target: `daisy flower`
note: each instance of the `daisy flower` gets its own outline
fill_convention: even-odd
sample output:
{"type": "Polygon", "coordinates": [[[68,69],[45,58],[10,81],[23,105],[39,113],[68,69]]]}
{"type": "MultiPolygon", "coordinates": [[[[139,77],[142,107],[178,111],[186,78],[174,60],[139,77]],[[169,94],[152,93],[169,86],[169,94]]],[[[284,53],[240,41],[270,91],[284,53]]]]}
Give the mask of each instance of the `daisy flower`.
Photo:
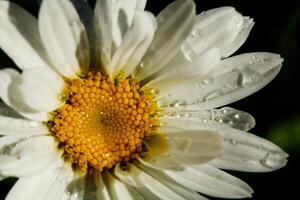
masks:
{"type": "Polygon", "coordinates": [[[93,11],[85,0],[43,0],[37,19],[17,5],[8,1],[0,0],[0,47],[18,66],[20,70],[6,69],[0,70],[0,94],[2,101],[0,109],[0,179],[13,176],[19,178],[7,196],[5,200],[57,200],[70,199],[74,200],[146,199],[204,199],[208,196],[227,198],[249,198],[254,191],[244,182],[221,169],[254,172],[268,172],[284,167],[288,155],[273,143],[246,132],[255,126],[254,118],[248,113],[224,106],[247,96],[262,88],[274,78],[279,71],[283,60],[280,56],[272,53],[248,53],[230,57],[244,42],[254,24],[252,19],[241,15],[231,7],[216,8],[196,15],[195,4],[192,0],[178,0],[173,2],[156,17],[145,9],[146,0],[98,0],[93,11]]]}

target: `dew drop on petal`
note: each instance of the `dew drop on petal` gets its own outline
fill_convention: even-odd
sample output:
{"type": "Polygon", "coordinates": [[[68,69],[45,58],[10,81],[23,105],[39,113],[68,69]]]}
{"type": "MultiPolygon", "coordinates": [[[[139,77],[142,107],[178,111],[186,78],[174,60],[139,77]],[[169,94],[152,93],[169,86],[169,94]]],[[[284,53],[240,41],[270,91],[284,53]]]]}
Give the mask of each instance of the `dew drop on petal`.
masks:
{"type": "Polygon", "coordinates": [[[40,125],[36,122],[34,121],[30,121],[32,122],[29,122],[29,126],[35,128],[39,126],[40,125]]]}
{"type": "Polygon", "coordinates": [[[156,95],[159,94],[160,91],[159,88],[153,88],[155,89],[151,89],[150,92],[152,95],[156,95]]]}
{"type": "Polygon", "coordinates": [[[230,140],[230,143],[233,145],[237,145],[238,142],[237,141],[233,139],[234,140],[230,140]]]}
{"type": "Polygon", "coordinates": [[[183,100],[178,100],[174,102],[173,101],[172,106],[177,107],[183,106],[187,105],[187,102],[183,100]]]}
{"type": "Polygon", "coordinates": [[[186,42],[182,44],[181,49],[182,52],[187,60],[187,61],[191,61],[190,62],[197,57],[197,55],[195,51],[193,49],[189,43],[186,42]]]}
{"type": "Polygon", "coordinates": [[[205,101],[207,101],[215,98],[221,95],[222,95],[222,91],[220,90],[216,90],[214,91],[213,91],[207,94],[204,98],[205,101]]]}
{"type": "Polygon", "coordinates": [[[192,36],[195,37],[199,37],[203,35],[203,33],[202,29],[198,28],[196,28],[196,29],[192,31],[192,36]]]}
{"type": "Polygon", "coordinates": [[[176,140],[176,148],[181,151],[185,151],[184,152],[188,151],[190,145],[190,141],[186,138],[184,139],[180,139],[176,140]]]}
{"type": "Polygon", "coordinates": [[[272,158],[271,154],[269,153],[267,153],[265,157],[260,160],[261,165],[262,165],[267,168],[272,169],[277,169],[285,165],[286,163],[286,159],[283,157],[276,159],[272,158]]]}
{"type": "Polygon", "coordinates": [[[227,107],[223,107],[219,112],[220,118],[219,122],[230,126],[237,129],[247,131],[254,127],[255,123],[255,119],[249,114],[245,112],[237,110],[232,108],[227,107]]]}

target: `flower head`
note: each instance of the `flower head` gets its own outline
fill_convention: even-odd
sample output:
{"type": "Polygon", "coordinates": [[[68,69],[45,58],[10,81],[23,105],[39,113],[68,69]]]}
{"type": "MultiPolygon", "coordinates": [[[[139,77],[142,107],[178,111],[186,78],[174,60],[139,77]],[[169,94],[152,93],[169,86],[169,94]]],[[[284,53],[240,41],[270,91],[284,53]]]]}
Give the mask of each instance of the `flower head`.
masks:
{"type": "Polygon", "coordinates": [[[85,0],[44,0],[37,19],[15,4],[7,1],[0,1],[0,46],[17,65],[21,72],[11,69],[0,70],[0,96],[3,101],[0,107],[0,179],[12,176],[20,178],[9,193],[7,199],[144,199],[207,199],[200,194],[224,198],[242,198],[251,196],[253,191],[246,183],[228,174],[220,169],[256,172],[266,172],[278,169],[285,165],[287,154],[274,144],[247,132],[255,125],[254,118],[248,113],[224,106],[252,94],[270,82],[280,70],[282,60],[279,55],[268,53],[249,53],[230,57],[245,41],[254,23],[252,19],[241,15],[232,7],[221,7],[196,15],[195,4],[192,0],[176,0],[156,17],[145,10],[146,0],[98,0],[93,11],[85,0]]]}

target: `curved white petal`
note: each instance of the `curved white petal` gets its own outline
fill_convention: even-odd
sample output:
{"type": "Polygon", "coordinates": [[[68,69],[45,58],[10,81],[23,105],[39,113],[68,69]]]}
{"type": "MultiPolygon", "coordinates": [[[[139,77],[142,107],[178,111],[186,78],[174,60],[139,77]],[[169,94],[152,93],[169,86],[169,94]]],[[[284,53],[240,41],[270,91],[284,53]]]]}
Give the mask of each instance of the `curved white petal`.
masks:
{"type": "Polygon", "coordinates": [[[147,0],[138,0],[137,3],[136,8],[139,10],[144,10],[146,6],[147,2],[147,0]]]}
{"type": "Polygon", "coordinates": [[[47,112],[52,111],[59,107],[62,103],[60,99],[60,95],[62,91],[64,85],[63,81],[55,72],[50,69],[45,68],[41,69],[37,68],[31,68],[23,71],[23,74],[18,78],[14,80],[9,87],[9,97],[12,104],[17,107],[23,112],[33,113],[36,112],[47,112]]]}
{"type": "Polygon", "coordinates": [[[61,157],[61,153],[57,148],[57,144],[54,138],[46,136],[36,137],[27,138],[27,137],[5,136],[0,138],[0,170],[1,174],[9,176],[16,176],[21,177],[33,175],[37,174],[42,172],[48,168],[56,161],[61,157]]]}
{"type": "Polygon", "coordinates": [[[94,38],[95,37],[94,47],[95,55],[95,66],[103,68],[104,72],[108,73],[111,71],[110,64],[112,57],[121,44],[124,37],[129,28],[132,24],[133,19],[135,15],[135,10],[142,10],[145,2],[140,0],[124,0],[120,1],[116,0],[97,0],[95,7],[95,22],[94,26],[95,32],[94,38]]]}
{"type": "Polygon", "coordinates": [[[142,177],[145,182],[145,184],[149,184],[150,186],[147,185],[148,189],[152,192],[156,194],[159,198],[164,199],[180,199],[203,200],[207,200],[206,198],[187,187],[182,185],[178,184],[167,176],[166,174],[161,172],[162,171],[155,170],[142,165],[138,165],[141,170],[140,172],[145,174],[142,177]]]}
{"type": "Polygon", "coordinates": [[[265,53],[249,53],[232,57],[221,61],[220,66],[216,71],[214,77],[206,80],[195,81],[193,84],[181,86],[178,86],[176,90],[173,90],[171,94],[165,95],[158,100],[158,104],[161,106],[178,105],[173,109],[198,110],[202,110],[219,107],[236,101],[245,97],[259,90],[271,81],[278,73],[282,64],[283,59],[277,54],[265,53]]]}
{"type": "Polygon", "coordinates": [[[135,187],[146,188],[154,194],[161,199],[202,199],[200,195],[195,192],[184,187],[179,186],[178,184],[171,179],[165,176],[164,174],[141,165],[139,165],[139,168],[131,164],[127,164],[126,169],[122,170],[123,169],[116,169],[115,171],[118,178],[126,183],[135,187]]]}
{"type": "MultiPolygon", "coordinates": [[[[141,170],[132,164],[126,164],[128,165],[124,166],[117,165],[114,170],[114,174],[115,174],[117,178],[128,185],[133,186],[142,197],[136,199],[151,199],[156,200],[161,199],[160,196],[157,196],[146,187],[147,183],[143,177],[143,176],[144,175],[140,176],[141,170]]],[[[148,176],[146,175],[145,175],[146,177],[148,176]]]]}
{"type": "Polygon", "coordinates": [[[0,1],[0,48],[4,50],[9,57],[13,60],[20,69],[25,69],[33,67],[41,67],[48,66],[45,59],[44,50],[40,40],[37,23],[37,19],[22,8],[15,4],[8,1],[0,1]]]}
{"type": "Polygon", "coordinates": [[[191,31],[193,25],[193,21],[195,14],[195,5],[193,1],[187,0],[177,0],[171,4],[159,14],[157,18],[157,22],[158,26],[152,43],[149,48],[149,49],[143,58],[140,65],[135,72],[134,76],[137,80],[141,80],[153,74],[163,67],[174,57],[183,42],[191,31]]]}
{"type": "Polygon", "coordinates": [[[162,69],[157,74],[157,78],[153,79],[143,87],[146,89],[151,88],[158,91],[160,95],[167,94],[179,85],[186,84],[193,81],[197,80],[201,77],[204,77],[218,65],[220,61],[220,54],[218,48],[213,48],[208,50],[205,54],[189,64],[190,65],[174,66],[166,70],[162,69]]]}
{"type": "Polygon", "coordinates": [[[114,79],[117,75],[122,74],[122,76],[126,77],[131,74],[138,64],[144,55],[148,48],[153,38],[155,30],[156,25],[154,19],[153,21],[154,16],[150,13],[141,11],[137,11],[135,14],[134,19],[131,26],[126,33],[119,48],[118,48],[113,56],[109,69],[109,72],[111,79],[114,79]]]}
{"type": "Polygon", "coordinates": [[[105,173],[104,178],[105,176],[105,183],[108,189],[111,199],[118,199],[131,200],[140,199],[144,199],[141,194],[138,193],[138,192],[128,185],[118,180],[109,173],[105,173]]]}
{"type": "Polygon", "coordinates": [[[186,129],[187,126],[189,129],[200,130],[206,130],[218,132],[221,136],[223,141],[224,151],[222,156],[215,159],[211,161],[214,166],[225,169],[242,171],[259,172],[264,172],[273,171],[282,167],[286,165],[287,161],[286,159],[288,155],[281,149],[277,146],[271,142],[259,137],[249,133],[228,127],[224,126],[217,126],[212,124],[206,123],[200,123],[196,121],[190,121],[172,120],[172,123],[164,123],[165,128],[163,129],[175,130],[178,128],[179,130],[186,129]],[[168,127],[175,127],[177,128],[167,128],[168,127]]]}
{"type": "MultiPolygon", "coordinates": [[[[200,55],[207,50],[214,46],[220,49],[222,57],[228,57],[235,52],[231,50],[235,50],[237,49],[230,46],[238,45],[233,43],[237,37],[241,37],[240,35],[243,30],[248,28],[253,25],[252,20],[249,24],[249,17],[244,17],[239,13],[232,7],[219,7],[221,8],[212,9],[204,12],[196,16],[195,25],[192,32],[185,42],[182,47],[182,53],[188,53],[184,51],[189,49],[196,55],[200,55]]],[[[247,39],[243,37],[243,42],[247,39]]],[[[241,46],[243,43],[240,43],[241,46]]]]}
{"type": "Polygon", "coordinates": [[[15,199],[22,200],[46,200],[61,199],[66,191],[67,184],[72,180],[73,174],[71,168],[65,167],[63,162],[56,162],[52,167],[44,172],[39,174],[35,176],[20,178],[10,191],[5,200],[17,200],[15,199]]]}
{"type": "Polygon", "coordinates": [[[287,162],[288,155],[284,151],[274,144],[264,139],[254,135],[241,131],[233,129],[229,129],[224,129],[219,133],[223,135],[222,136],[224,141],[224,153],[221,157],[210,162],[216,167],[225,169],[242,171],[255,172],[267,172],[276,170],[285,166],[287,162]]]}
{"type": "Polygon", "coordinates": [[[191,166],[192,167],[186,166],[184,170],[178,171],[164,170],[164,172],[177,182],[180,184],[198,192],[211,196],[225,198],[240,198],[251,197],[251,193],[254,191],[244,182],[239,179],[220,170],[207,164],[201,164],[203,165],[191,166]]]}
{"type": "Polygon", "coordinates": [[[19,72],[13,69],[7,69],[0,70],[0,95],[1,99],[5,102],[6,105],[11,106],[11,104],[8,93],[8,89],[13,80],[19,77],[20,76],[19,72]]]}
{"type": "Polygon", "coordinates": [[[227,57],[234,53],[245,41],[249,34],[254,24],[253,20],[248,17],[244,17],[233,8],[231,7],[222,7],[214,9],[203,12],[196,17],[194,27],[186,41],[182,44],[181,49],[172,60],[168,63],[166,68],[174,66],[179,66],[186,65],[190,62],[195,60],[209,49],[214,47],[219,49],[222,57],[227,57]]]}
{"type": "Polygon", "coordinates": [[[111,200],[111,197],[109,195],[108,190],[105,184],[104,183],[103,178],[101,174],[96,174],[94,178],[95,178],[94,181],[95,181],[95,185],[97,188],[96,193],[97,199],[110,200],[111,200]]]}
{"type": "Polygon", "coordinates": [[[2,116],[0,110],[0,135],[22,135],[26,136],[39,135],[45,135],[49,133],[49,132],[46,126],[45,126],[40,122],[32,121],[24,119],[2,116]]]}
{"type": "MultiPolygon", "coordinates": [[[[62,196],[61,200],[85,200],[87,196],[86,197],[85,191],[86,193],[86,187],[87,185],[85,177],[79,174],[74,174],[74,175],[72,179],[64,190],[60,191],[63,192],[63,198],[62,196]]],[[[54,199],[58,199],[58,198],[51,196],[53,197],[48,197],[46,198],[50,200],[54,199]]],[[[62,195],[60,194],[59,194],[60,196],[62,195]]]]}
{"type": "Polygon", "coordinates": [[[71,2],[67,0],[44,0],[41,6],[39,17],[39,30],[43,44],[47,52],[47,54],[55,70],[63,75],[67,77],[73,77],[79,73],[85,74],[89,67],[90,54],[89,56],[89,44],[85,28],[71,2]]]}
{"type": "Polygon", "coordinates": [[[161,123],[166,124],[169,126],[174,125],[180,121],[180,123],[189,125],[189,121],[192,121],[192,123],[196,123],[213,124],[217,126],[227,126],[241,130],[247,131],[251,129],[255,126],[255,119],[249,114],[245,112],[241,111],[228,107],[224,107],[220,109],[198,110],[187,110],[173,111],[167,112],[168,108],[167,107],[160,118],[161,123]]]}
{"type": "Polygon", "coordinates": [[[166,154],[173,158],[177,162],[181,164],[199,164],[207,162],[221,156],[224,150],[223,148],[222,139],[218,133],[214,131],[204,130],[182,129],[172,128],[168,128],[162,127],[162,131],[166,136],[167,143],[167,147],[166,154]]]}
{"type": "Polygon", "coordinates": [[[8,116],[14,116],[16,115],[12,110],[5,106],[9,106],[15,110],[20,114],[26,118],[29,119],[37,121],[46,121],[48,120],[48,116],[47,112],[36,112],[34,113],[22,112],[23,108],[16,105],[12,102],[11,101],[9,95],[9,88],[12,82],[15,80],[20,78],[20,74],[16,71],[11,69],[5,69],[0,71],[0,95],[1,99],[5,102],[6,105],[4,105],[0,104],[2,108],[2,112],[8,113],[7,117],[8,116]]]}
{"type": "Polygon", "coordinates": [[[182,167],[179,163],[175,161],[177,159],[171,157],[167,155],[160,155],[154,156],[156,155],[150,155],[149,157],[143,158],[138,158],[139,161],[146,166],[151,168],[160,170],[165,169],[176,170],[174,171],[181,170],[182,168],[182,167]]]}

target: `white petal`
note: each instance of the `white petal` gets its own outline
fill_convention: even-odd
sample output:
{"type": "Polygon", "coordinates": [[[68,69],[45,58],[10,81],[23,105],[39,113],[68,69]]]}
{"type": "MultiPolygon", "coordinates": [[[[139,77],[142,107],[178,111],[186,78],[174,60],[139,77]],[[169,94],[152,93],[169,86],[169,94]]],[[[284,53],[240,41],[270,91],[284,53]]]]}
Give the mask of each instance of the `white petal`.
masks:
{"type": "Polygon", "coordinates": [[[210,196],[225,198],[240,198],[251,197],[251,193],[254,191],[244,182],[239,179],[232,176],[222,171],[207,164],[203,164],[195,166],[187,167],[182,171],[177,171],[165,170],[164,172],[172,178],[177,182],[191,189],[201,193],[206,194],[210,196]]]}
{"type": "Polygon", "coordinates": [[[235,39],[225,46],[222,47],[223,51],[223,57],[227,57],[231,55],[237,51],[244,43],[248,37],[254,25],[253,19],[248,17],[244,17],[242,21],[238,22],[240,23],[244,23],[242,24],[242,28],[239,33],[235,38],[235,39]]]}
{"type": "Polygon", "coordinates": [[[41,67],[48,66],[44,58],[44,50],[41,44],[40,38],[38,32],[37,19],[30,14],[22,8],[15,4],[8,1],[0,1],[0,25],[1,23],[0,32],[0,46],[6,53],[16,64],[19,68],[24,69],[34,67],[41,67]]]}
{"type": "Polygon", "coordinates": [[[103,181],[103,179],[100,173],[97,177],[95,174],[95,184],[97,188],[96,194],[97,198],[97,199],[110,200],[111,200],[111,197],[109,195],[108,190],[103,181]]]}
{"type": "Polygon", "coordinates": [[[111,200],[111,197],[108,190],[109,189],[105,184],[103,178],[105,178],[105,174],[106,172],[100,173],[102,172],[96,172],[94,171],[93,173],[89,174],[86,175],[84,180],[85,182],[84,195],[83,200],[89,199],[90,200],[111,200]]]}
{"type": "Polygon", "coordinates": [[[201,200],[205,200],[207,199],[189,188],[186,187],[177,183],[166,175],[160,171],[152,169],[142,165],[139,165],[140,170],[139,177],[144,183],[145,186],[153,193],[161,199],[189,199],[193,200],[196,199],[201,200]]]}
{"type": "Polygon", "coordinates": [[[12,104],[17,107],[23,112],[29,112],[27,113],[38,112],[49,112],[54,110],[59,107],[62,103],[59,98],[63,88],[63,80],[54,72],[50,69],[44,68],[42,69],[36,68],[25,69],[21,77],[14,80],[11,84],[9,88],[9,97],[12,104]]]}
{"type": "Polygon", "coordinates": [[[143,197],[136,191],[131,187],[130,187],[122,182],[113,177],[110,173],[105,173],[104,178],[105,176],[105,182],[109,191],[109,192],[111,199],[121,199],[128,200],[143,199],[143,197]]]}
{"type": "Polygon", "coordinates": [[[56,162],[51,168],[44,172],[35,176],[20,178],[14,186],[10,191],[5,200],[17,200],[15,199],[22,200],[47,200],[60,199],[63,195],[68,183],[71,181],[71,177],[73,177],[73,173],[70,168],[64,167],[62,162],[56,162]]]}
{"type": "Polygon", "coordinates": [[[248,28],[254,24],[249,22],[249,18],[244,17],[233,8],[231,7],[221,7],[206,11],[196,17],[195,24],[192,32],[185,42],[182,47],[182,53],[185,54],[188,59],[193,59],[193,56],[200,55],[206,51],[214,46],[220,50],[222,57],[227,57],[231,55],[239,46],[236,48],[232,48],[232,46],[237,45],[242,45],[246,38],[247,37],[242,38],[243,41],[238,44],[234,43],[237,37],[241,37],[240,35],[243,30],[248,28]]]}
{"type": "MultiPolygon", "coordinates": [[[[12,82],[17,79],[20,79],[20,75],[17,71],[10,69],[5,69],[0,71],[0,96],[5,103],[7,105],[11,107],[15,110],[20,114],[29,119],[35,120],[38,121],[46,121],[48,120],[48,116],[47,112],[43,112],[39,113],[39,112],[32,113],[24,112],[22,108],[12,102],[11,101],[9,95],[9,88],[12,82]]],[[[9,110],[6,106],[2,105],[1,107],[7,112],[12,113],[10,109],[9,110]]],[[[42,68],[45,69],[47,68],[42,68]]]]}
{"type": "Polygon", "coordinates": [[[119,165],[116,166],[114,172],[118,179],[119,179],[125,183],[134,187],[138,190],[145,199],[160,199],[152,193],[147,189],[145,185],[147,184],[139,175],[141,172],[141,170],[133,165],[131,164],[127,164],[124,169],[119,165]]]}
{"type": "Polygon", "coordinates": [[[187,127],[189,126],[189,121],[192,121],[192,123],[196,123],[213,124],[219,126],[227,126],[241,130],[247,131],[251,129],[255,126],[255,119],[249,114],[245,112],[241,111],[229,107],[225,107],[221,109],[197,110],[186,110],[174,111],[166,112],[165,110],[160,118],[160,120],[163,124],[167,124],[168,126],[175,125],[178,123],[184,124],[185,122],[187,127]]]}
{"type": "MultiPolygon", "coordinates": [[[[249,133],[228,127],[224,126],[217,126],[212,124],[206,123],[200,123],[196,121],[190,121],[173,120],[172,123],[167,122],[164,126],[176,127],[180,129],[185,129],[187,126],[189,129],[200,130],[206,130],[218,132],[222,137],[224,149],[223,155],[210,162],[216,167],[225,169],[242,171],[259,172],[264,172],[273,171],[282,167],[286,165],[287,159],[286,161],[287,154],[277,146],[271,142],[259,137],[249,133]]],[[[172,131],[172,128],[163,128],[168,129],[172,131]]]]}
{"type": "Polygon", "coordinates": [[[167,68],[173,66],[179,66],[186,65],[190,62],[195,60],[209,49],[214,47],[219,49],[222,57],[227,57],[234,53],[245,41],[249,34],[254,24],[252,19],[243,16],[237,12],[231,7],[222,7],[206,11],[205,11],[198,15],[195,20],[195,24],[193,29],[191,33],[184,43],[182,44],[181,49],[172,60],[172,61],[167,64],[167,68]]]}
{"type": "Polygon", "coordinates": [[[138,0],[137,2],[136,9],[140,10],[144,10],[146,6],[147,0],[138,0]]]}
{"type": "Polygon", "coordinates": [[[177,162],[183,164],[199,164],[207,162],[216,158],[222,155],[224,148],[223,150],[222,140],[220,136],[217,132],[206,130],[179,129],[175,128],[167,128],[163,127],[162,131],[167,137],[168,147],[166,154],[173,158],[177,162]]]}
{"type": "Polygon", "coordinates": [[[126,33],[124,37],[120,46],[115,53],[112,59],[111,65],[109,68],[109,72],[111,79],[114,79],[117,75],[122,74],[122,76],[127,77],[133,71],[140,61],[144,54],[148,48],[153,38],[155,30],[155,23],[153,19],[155,17],[150,13],[140,11],[136,11],[132,25],[126,33]]]}
{"type": "Polygon", "coordinates": [[[26,136],[37,135],[45,135],[49,133],[49,132],[46,126],[39,122],[31,121],[24,119],[2,116],[0,111],[0,135],[22,135],[26,136]]]}
{"type": "Polygon", "coordinates": [[[257,91],[263,87],[268,83],[276,76],[280,69],[282,61],[279,55],[268,53],[250,53],[233,57],[222,61],[219,68],[216,72],[215,76],[204,81],[202,80],[188,86],[178,86],[177,90],[173,90],[171,94],[159,99],[158,104],[162,106],[177,105],[174,109],[197,110],[203,110],[222,106],[239,100],[257,91]]]}
{"type": "Polygon", "coordinates": [[[0,95],[1,99],[6,103],[4,104],[11,106],[11,103],[8,94],[8,89],[12,81],[20,76],[19,72],[13,69],[2,69],[4,70],[0,70],[0,95]]]}
{"type": "Polygon", "coordinates": [[[59,159],[61,153],[58,149],[57,144],[53,137],[45,137],[47,136],[39,137],[31,137],[33,138],[10,136],[1,137],[0,144],[1,151],[0,158],[0,168],[1,174],[9,176],[16,176],[20,177],[34,175],[39,173],[45,170],[50,167],[53,163],[59,159]]]}
{"type": "Polygon", "coordinates": [[[54,67],[58,72],[67,77],[73,77],[78,74],[87,72],[89,65],[89,44],[85,28],[80,19],[75,9],[70,1],[66,0],[44,0],[41,6],[39,17],[39,29],[41,38],[46,49],[48,55],[54,67]]]}
{"type": "MultiPolygon", "coordinates": [[[[73,179],[69,184],[68,184],[66,189],[62,191],[63,193],[63,198],[60,200],[84,200],[85,198],[85,192],[86,182],[85,177],[84,177],[80,174],[74,174],[73,179]]],[[[49,200],[55,199],[59,199],[58,198],[52,197],[48,197],[49,200]]],[[[61,195],[60,193],[59,195],[61,195]]]]}
{"type": "Polygon", "coordinates": [[[184,65],[176,67],[168,68],[167,70],[161,69],[164,71],[159,71],[156,78],[152,80],[144,86],[145,89],[150,88],[154,89],[159,91],[159,95],[161,96],[171,91],[179,85],[185,84],[196,80],[204,76],[220,63],[220,57],[219,50],[215,48],[211,48],[213,49],[208,50],[205,54],[189,64],[190,65],[184,65]]]}
{"type": "Polygon", "coordinates": [[[136,9],[140,10],[143,6],[143,1],[139,0],[124,0],[120,1],[114,0],[97,0],[95,7],[95,22],[94,26],[95,30],[95,42],[94,46],[95,56],[95,66],[103,68],[104,72],[109,73],[109,66],[111,59],[115,52],[121,44],[122,40],[128,29],[131,25],[135,14],[136,9]]]}
{"type": "Polygon", "coordinates": [[[141,80],[153,74],[163,67],[169,61],[174,57],[183,42],[191,31],[193,25],[193,21],[195,14],[195,5],[193,1],[177,0],[171,4],[158,15],[157,20],[158,27],[156,32],[152,43],[149,48],[149,49],[142,60],[140,65],[137,69],[135,75],[135,79],[141,80]]]}
{"type": "Polygon", "coordinates": [[[117,164],[114,170],[114,173],[119,179],[127,184],[131,185],[135,187],[142,187],[140,186],[144,184],[136,177],[137,177],[140,171],[138,168],[131,164],[125,165],[127,166],[123,168],[119,165],[121,164],[117,164]]]}
{"type": "Polygon", "coordinates": [[[220,157],[211,162],[216,167],[225,169],[242,171],[255,172],[267,172],[276,170],[285,166],[287,162],[288,155],[276,145],[264,139],[254,135],[244,132],[233,129],[227,128],[229,129],[224,129],[219,133],[223,135],[222,136],[224,141],[224,154],[220,157]]]}
{"type": "Polygon", "coordinates": [[[160,170],[164,169],[177,170],[181,170],[182,168],[182,166],[178,163],[175,160],[175,158],[171,158],[167,155],[159,155],[157,156],[153,155],[148,156],[150,157],[142,158],[138,158],[140,162],[146,166],[151,168],[160,170]]]}

